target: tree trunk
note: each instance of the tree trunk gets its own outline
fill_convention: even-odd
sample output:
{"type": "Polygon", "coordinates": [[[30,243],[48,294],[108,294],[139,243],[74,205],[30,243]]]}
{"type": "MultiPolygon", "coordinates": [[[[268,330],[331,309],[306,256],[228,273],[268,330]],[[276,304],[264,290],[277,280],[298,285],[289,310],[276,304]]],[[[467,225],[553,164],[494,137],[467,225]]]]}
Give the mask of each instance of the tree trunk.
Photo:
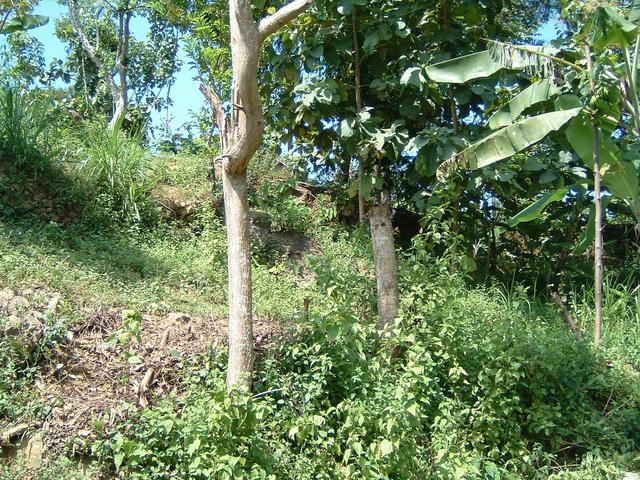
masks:
{"type": "MultiPolygon", "coordinates": [[[[602,181],[600,169],[600,128],[596,123],[594,118],[592,118],[593,144],[593,155],[595,219],[594,258],[594,289],[595,309],[594,344],[597,348],[601,342],[602,328],[603,290],[604,257],[603,244],[603,217],[601,191],[601,187],[602,181]]],[[[593,96],[595,93],[595,81],[591,75],[592,69],[592,60],[591,49],[587,43],[585,49],[587,64],[587,69],[590,75],[590,88],[593,96]]]]}
{"type": "Polygon", "coordinates": [[[258,86],[258,65],[262,43],[271,35],[310,6],[313,0],[295,0],[283,6],[279,10],[258,22],[254,21],[250,0],[229,0],[229,7],[233,84],[231,103],[232,111],[228,119],[220,95],[209,87],[201,86],[201,90],[213,108],[214,116],[220,135],[223,164],[223,189],[227,230],[229,289],[229,356],[227,374],[227,389],[237,386],[251,387],[253,362],[252,297],[250,243],[248,216],[247,181],[246,169],[249,162],[262,142],[264,127],[264,120],[258,86]]]}
{"type": "MultiPolygon", "coordinates": [[[[352,30],[354,54],[355,95],[356,113],[359,114],[362,109],[361,84],[361,72],[360,67],[361,61],[357,30],[357,20],[356,7],[352,6],[352,30]]],[[[358,161],[358,175],[357,179],[358,185],[358,204],[359,222],[362,223],[365,219],[365,212],[363,192],[362,188],[364,172],[364,160],[362,156],[359,156],[358,161]]]]}
{"type": "Polygon", "coordinates": [[[228,260],[228,303],[229,307],[228,328],[229,354],[227,374],[227,383],[229,387],[236,385],[250,387],[253,362],[252,297],[250,243],[247,191],[247,173],[235,174],[223,170],[223,182],[225,217],[227,232],[228,260]]]}
{"type": "Polygon", "coordinates": [[[119,90],[113,100],[114,108],[113,112],[112,117],[109,123],[109,128],[112,129],[114,128],[124,119],[128,105],[127,104],[127,99],[122,96],[119,90]]]}
{"type": "Polygon", "coordinates": [[[379,329],[383,331],[393,326],[399,310],[399,299],[397,269],[397,265],[393,230],[388,198],[388,193],[380,205],[373,206],[370,213],[370,221],[377,287],[377,299],[379,319],[379,329]]]}

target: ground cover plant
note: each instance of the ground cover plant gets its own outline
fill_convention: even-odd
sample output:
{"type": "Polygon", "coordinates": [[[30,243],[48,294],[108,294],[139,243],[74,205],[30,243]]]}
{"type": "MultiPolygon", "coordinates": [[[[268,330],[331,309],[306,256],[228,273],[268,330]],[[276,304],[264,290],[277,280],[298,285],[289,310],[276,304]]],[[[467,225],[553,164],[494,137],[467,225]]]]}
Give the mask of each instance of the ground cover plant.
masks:
{"type": "Polygon", "coordinates": [[[35,31],[47,22],[36,0],[0,5],[0,343],[0,478],[13,479],[586,479],[632,479],[640,473],[640,261],[638,218],[640,120],[636,74],[640,52],[640,2],[573,0],[510,0],[505,2],[354,0],[131,2],[105,6],[91,0],[61,2],[51,40],[66,44],[65,57],[47,65],[35,31]],[[184,103],[194,107],[179,128],[172,119],[173,106],[184,103]],[[189,91],[175,75],[183,61],[197,82],[189,91]]]}

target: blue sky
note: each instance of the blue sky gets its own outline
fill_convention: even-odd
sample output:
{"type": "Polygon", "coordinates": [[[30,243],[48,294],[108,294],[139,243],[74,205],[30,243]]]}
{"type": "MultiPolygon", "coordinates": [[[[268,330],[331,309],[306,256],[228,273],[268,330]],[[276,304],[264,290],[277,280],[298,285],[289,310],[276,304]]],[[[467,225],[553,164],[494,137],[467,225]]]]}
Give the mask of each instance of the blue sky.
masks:
{"type": "MultiPolygon", "coordinates": [[[[177,129],[190,119],[189,110],[198,110],[205,102],[198,89],[198,85],[193,79],[183,52],[181,50],[180,57],[183,61],[183,65],[177,76],[171,91],[171,95],[173,99],[173,104],[170,108],[171,125],[173,129],[177,129]]],[[[55,58],[64,59],[66,55],[65,45],[56,38],[54,32],[56,19],[60,18],[66,11],[66,7],[59,4],[54,0],[42,0],[35,10],[36,14],[48,16],[50,20],[48,24],[30,32],[43,43],[46,62],[48,63],[55,58]]],[[[133,19],[131,27],[133,34],[137,39],[143,39],[148,31],[148,24],[143,19],[133,19]]],[[[554,19],[548,22],[541,28],[540,38],[547,42],[556,37],[555,27],[558,20],[554,19]]],[[[155,124],[160,115],[154,115],[155,124]]]]}

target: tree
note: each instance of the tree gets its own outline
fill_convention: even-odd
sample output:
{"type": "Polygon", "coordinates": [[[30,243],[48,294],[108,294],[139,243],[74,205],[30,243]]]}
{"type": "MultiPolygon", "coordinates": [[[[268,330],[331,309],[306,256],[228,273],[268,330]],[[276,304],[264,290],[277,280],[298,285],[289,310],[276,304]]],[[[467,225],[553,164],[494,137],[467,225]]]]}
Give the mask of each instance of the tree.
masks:
{"type": "MultiPolygon", "coordinates": [[[[527,35],[522,23],[508,21],[508,26],[497,25],[495,19],[504,13],[504,6],[491,4],[485,8],[476,2],[446,1],[407,2],[402,0],[326,0],[318,3],[316,21],[300,35],[281,35],[270,52],[265,77],[279,83],[268,110],[282,126],[283,142],[293,138],[295,146],[319,169],[338,171],[335,183],[348,182],[347,189],[358,201],[358,218],[370,220],[376,274],[379,323],[382,329],[393,323],[398,311],[398,287],[391,205],[412,205],[412,197],[420,195],[431,187],[435,170],[424,164],[436,160],[438,155],[411,154],[410,140],[424,130],[432,130],[436,125],[457,123],[458,110],[451,95],[441,96],[415,65],[424,64],[433,58],[445,58],[475,48],[481,36],[496,32],[509,38],[527,35]],[[288,92],[287,86],[299,94],[291,100],[277,93],[288,92]],[[351,174],[353,159],[357,165],[357,178],[351,174]]],[[[469,101],[459,109],[463,117],[475,107],[488,101],[467,87],[463,87],[469,101]]],[[[537,8],[545,9],[548,2],[531,2],[537,8]]]]}
{"type": "Polygon", "coordinates": [[[205,85],[201,89],[213,108],[215,121],[219,131],[223,172],[223,188],[228,251],[229,321],[229,356],[227,374],[227,387],[241,386],[250,387],[253,368],[253,341],[250,239],[248,217],[247,178],[247,167],[262,141],[264,129],[264,119],[258,85],[258,70],[260,54],[264,41],[311,6],[314,0],[294,0],[256,23],[254,19],[250,0],[229,0],[229,11],[233,87],[230,100],[231,111],[228,116],[219,94],[205,85]]]}
{"type": "MultiPolygon", "coordinates": [[[[111,6],[111,13],[117,17],[117,49],[114,63],[107,59],[99,49],[99,37],[95,44],[91,43],[84,28],[80,9],[75,0],[67,0],[71,22],[75,33],[78,37],[84,50],[100,72],[103,80],[107,85],[111,94],[113,105],[113,113],[108,127],[113,128],[124,118],[128,104],[127,61],[130,38],[130,21],[138,4],[138,0],[125,0],[116,6],[111,6]],[[117,83],[114,77],[114,68],[118,79],[117,83]]],[[[96,17],[100,16],[102,8],[98,8],[96,17]]]]}

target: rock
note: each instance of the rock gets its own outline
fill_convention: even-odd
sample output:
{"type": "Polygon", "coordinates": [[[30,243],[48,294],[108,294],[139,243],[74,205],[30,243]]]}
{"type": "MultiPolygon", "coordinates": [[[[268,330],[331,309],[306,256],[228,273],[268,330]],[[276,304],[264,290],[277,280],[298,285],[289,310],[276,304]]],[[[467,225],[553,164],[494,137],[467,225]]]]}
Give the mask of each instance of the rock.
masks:
{"type": "Polygon", "coordinates": [[[14,439],[23,435],[30,427],[30,425],[25,423],[20,423],[4,431],[0,436],[0,446],[7,446],[11,444],[14,439]]]}
{"type": "Polygon", "coordinates": [[[43,460],[44,452],[45,448],[43,434],[41,433],[36,433],[29,440],[26,447],[26,454],[27,464],[30,469],[34,470],[38,469],[41,465],[43,460]]]}
{"type": "Polygon", "coordinates": [[[189,315],[182,313],[176,312],[172,312],[174,313],[169,313],[167,317],[167,321],[174,323],[181,322],[187,322],[191,321],[191,317],[189,315]]]}
{"type": "Polygon", "coordinates": [[[17,315],[10,315],[4,328],[0,330],[0,334],[6,337],[10,338],[30,353],[34,350],[44,335],[44,328],[39,319],[32,317],[21,317],[17,315]]]}
{"type": "Polygon", "coordinates": [[[640,474],[633,472],[627,472],[623,478],[622,480],[640,480],[640,474]]]}
{"type": "Polygon", "coordinates": [[[6,306],[15,296],[15,292],[7,288],[0,290],[0,306],[6,306]]]}
{"type": "Polygon", "coordinates": [[[21,311],[24,311],[29,308],[30,304],[28,300],[24,297],[20,296],[14,296],[8,303],[8,308],[10,312],[17,313],[21,311]]]}
{"type": "Polygon", "coordinates": [[[20,333],[21,329],[22,321],[18,316],[14,315],[10,315],[7,320],[6,325],[2,330],[2,335],[9,337],[17,337],[20,333]]]}
{"type": "Polygon", "coordinates": [[[49,301],[46,308],[46,312],[49,313],[55,313],[59,305],[61,300],[61,296],[58,294],[54,294],[49,301]]]}

